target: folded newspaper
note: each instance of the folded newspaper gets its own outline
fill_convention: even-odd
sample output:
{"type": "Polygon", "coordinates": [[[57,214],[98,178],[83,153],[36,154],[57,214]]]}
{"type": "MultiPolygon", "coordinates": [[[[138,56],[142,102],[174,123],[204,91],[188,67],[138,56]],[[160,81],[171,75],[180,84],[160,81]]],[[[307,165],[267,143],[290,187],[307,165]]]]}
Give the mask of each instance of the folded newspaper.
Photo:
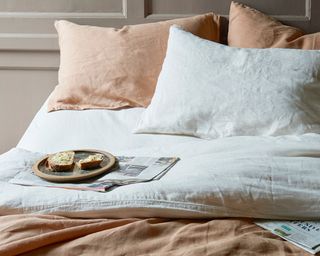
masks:
{"type": "Polygon", "coordinates": [[[15,184],[31,186],[39,186],[61,188],[81,190],[87,190],[104,192],[111,188],[118,186],[136,183],[146,182],[148,181],[160,179],[179,159],[174,157],[159,157],[161,158],[147,157],[117,156],[118,164],[112,171],[97,179],[88,180],[84,183],[80,182],[76,183],[55,183],[46,181],[35,175],[31,169],[27,171],[20,172],[12,179],[8,182],[15,184]]]}
{"type": "Polygon", "coordinates": [[[256,221],[255,223],[263,228],[264,228],[281,237],[286,240],[307,251],[313,254],[319,253],[320,249],[320,221],[270,221],[264,220],[262,221],[256,221]]]}

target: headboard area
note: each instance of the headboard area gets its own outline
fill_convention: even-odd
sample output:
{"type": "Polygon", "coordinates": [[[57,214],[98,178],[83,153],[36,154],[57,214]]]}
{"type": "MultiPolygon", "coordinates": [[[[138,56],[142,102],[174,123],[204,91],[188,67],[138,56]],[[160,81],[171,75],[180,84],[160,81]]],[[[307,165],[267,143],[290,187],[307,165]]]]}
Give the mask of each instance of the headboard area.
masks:
{"type": "MultiPolygon", "coordinates": [[[[36,112],[57,83],[57,72],[59,64],[59,53],[56,32],[53,25],[54,20],[65,19],[81,24],[103,26],[120,27],[127,24],[145,23],[188,16],[209,12],[220,14],[227,18],[231,0],[89,0],[0,0],[0,120],[6,121],[0,129],[2,136],[0,143],[0,153],[15,145],[36,112]]],[[[296,26],[310,33],[320,31],[320,0],[238,0],[241,2],[277,18],[285,24],[296,26]]],[[[227,19],[223,21],[223,38],[226,38],[227,28],[227,19]]]]}
{"type": "MultiPolygon", "coordinates": [[[[37,0],[33,1],[25,0],[1,0],[0,5],[0,50],[33,50],[37,51],[50,50],[57,50],[58,48],[53,22],[58,19],[67,19],[76,23],[103,26],[120,27],[127,24],[133,24],[153,22],[163,20],[189,16],[209,12],[213,12],[221,15],[227,18],[231,0],[92,0],[88,1],[82,0],[58,0],[54,1],[48,0],[37,0]]],[[[313,32],[320,31],[320,0],[239,0],[239,2],[246,4],[278,19],[286,24],[299,27],[309,33],[313,32]]],[[[225,37],[226,31],[224,29],[223,33],[225,37]]]]}

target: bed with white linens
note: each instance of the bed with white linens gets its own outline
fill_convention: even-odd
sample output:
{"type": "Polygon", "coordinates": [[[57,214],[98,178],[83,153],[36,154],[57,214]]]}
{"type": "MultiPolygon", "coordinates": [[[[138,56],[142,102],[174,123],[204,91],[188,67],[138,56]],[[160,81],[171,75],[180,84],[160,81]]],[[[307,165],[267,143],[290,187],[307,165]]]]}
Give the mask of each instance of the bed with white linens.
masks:
{"type": "MultiPolygon", "coordinates": [[[[137,50],[128,57],[128,63],[103,75],[101,70],[124,60],[116,54],[98,51],[104,41],[89,40],[98,46],[90,53],[90,45],[80,53],[72,47],[70,39],[81,38],[87,33],[93,37],[103,28],[81,26],[65,21],[56,22],[60,42],[61,58],[58,86],[39,110],[17,146],[0,156],[0,255],[105,255],[246,255],[304,255],[303,251],[253,224],[255,219],[291,220],[320,220],[320,51],[316,50],[319,35],[313,34],[313,49],[281,49],[297,47],[280,45],[265,47],[258,45],[242,48],[236,45],[236,35],[230,35],[230,46],[220,44],[216,36],[202,36],[220,27],[207,22],[218,22],[218,16],[206,15],[192,19],[197,25],[185,20],[176,25],[174,21],[152,30],[160,34],[165,26],[168,34],[166,40],[152,41],[162,52],[148,63],[150,69],[140,69],[138,60],[133,76],[127,64],[137,58],[133,54],[146,54],[137,50]],[[44,155],[66,150],[95,149],[111,152],[114,156],[174,156],[180,159],[162,178],[153,181],[116,187],[104,193],[57,188],[18,185],[10,182],[19,172],[30,171],[34,163],[44,155]],[[147,88],[152,82],[157,84],[147,92],[136,88],[139,83],[147,88]],[[168,39],[168,45],[164,48],[163,44],[168,39]],[[162,56],[163,63],[156,60],[162,56]],[[209,26],[201,31],[200,26],[209,26]],[[191,33],[188,28],[199,32],[191,33]],[[131,73],[123,78],[125,72],[131,73]]],[[[127,33],[141,33],[142,27],[131,26],[124,31],[106,30],[98,38],[111,37],[123,47],[135,47],[132,42],[121,41],[115,33],[125,37],[127,33]]],[[[243,11],[242,15],[259,12],[237,3],[232,3],[233,12],[243,11]]],[[[304,38],[306,47],[310,46],[309,41],[304,38]]],[[[108,42],[108,47],[117,47],[108,42]]],[[[80,42],[76,47],[84,47],[80,42]]]]}

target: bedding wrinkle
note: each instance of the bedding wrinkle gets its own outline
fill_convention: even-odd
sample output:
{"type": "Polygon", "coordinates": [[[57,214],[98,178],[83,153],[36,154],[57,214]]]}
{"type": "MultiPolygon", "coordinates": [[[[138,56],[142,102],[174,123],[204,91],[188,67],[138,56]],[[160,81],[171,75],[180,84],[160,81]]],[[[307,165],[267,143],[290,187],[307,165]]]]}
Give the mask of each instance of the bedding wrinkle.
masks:
{"type": "MultiPolygon", "coordinates": [[[[319,218],[319,189],[320,185],[319,170],[319,158],[313,157],[292,157],[292,155],[309,154],[320,151],[320,136],[315,133],[296,136],[266,137],[252,137],[244,136],[205,141],[192,138],[184,138],[190,141],[179,140],[182,136],[172,136],[178,141],[167,141],[168,145],[149,140],[143,136],[147,145],[153,143],[153,147],[142,147],[132,148],[131,139],[125,139],[124,143],[129,143],[129,149],[125,151],[118,151],[119,155],[179,156],[182,160],[158,181],[119,187],[106,193],[87,192],[37,187],[22,187],[8,182],[15,175],[4,178],[0,190],[0,194],[7,194],[0,198],[0,205],[3,212],[47,213],[63,215],[68,217],[101,218],[156,217],[177,218],[249,217],[279,219],[312,219],[319,218]]],[[[0,161],[0,165],[13,170],[17,163],[23,162],[27,159],[36,159],[38,155],[17,148],[0,161]]],[[[123,110],[116,113],[123,117],[123,110]]],[[[101,141],[93,140],[100,145],[101,141]]],[[[121,144],[121,138],[116,142],[121,144]]],[[[115,123],[114,116],[110,116],[115,123]]],[[[105,150],[113,152],[111,148],[105,150]]],[[[164,139],[168,137],[158,136],[164,139]]]]}
{"type": "Polygon", "coordinates": [[[316,50],[320,49],[320,33],[309,34],[305,35],[303,31],[297,28],[285,25],[272,17],[266,15],[259,11],[240,3],[232,2],[230,7],[228,37],[228,45],[233,47],[248,48],[289,48],[311,50],[316,50]]]}
{"type": "Polygon", "coordinates": [[[26,256],[81,255],[108,255],[115,256],[126,255],[130,256],[143,255],[170,255],[174,256],[185,255],[189,256],[200,255],[264,255],[277,256],[282,254],[287,256],[302,255],[309,255],[300,249],[252,223],[252,219],[219,219],[197,220],[179,219],[175,220],[155,218],[139,219],[134,218],[126,219],[96,219],[88,220],[62,217],[53,215],[42,215],[23,214],[0,217],[0,256],[21,255],[26,256]]]}
{"type": "Polygon", "coordinates": [[[304,87],[311,83],[315,84],[313,91],[319,90],[320,52],[316,51],[285,49],[254,49],[229,47],[202,39],[173,25],[170,30],[167,53],[158,80],[156,90],[151,102],[133,131],[139,134],[143,133],[156,134],[189,135],[205,139],[214,139],[232,136],[273,136],[303,134],[313,132],[320,133],[320,118],[312,113],[320,112],[320,98],[307,92],[304,87]],[[170,111],[167,106],[171,106],[175,111],[170,111]],[[224,68],[220,67],[222,62],[224,68]],[[310,103],[305,105],[304,101],[310,103]],[[318,107],[319,111],[315,111],[318,107]]]}
{"type": "Polygon", "coordinates": [[[154,23],[131,25],[118,29],[104,27],[84,26],[61,20],[54,23],[58,33],[61,57],[59,71],[59,84],[52,93],[48,102],[48,111],[71,109],[78,110],[99,108],[110,109],[118,109],[128,107],[145,107],[149,104],[154,92],[156,83],[165,54],[169,28],[171,24],[178,24],[187,30],[209,40],[219,41],[219,26],[220,20],[219,16],[211,13],[197,16],[154,23]]]}
{"type": "Polygon", "coordinates": [[[0,255],[14,255],[24,253],[52,244],[75,239],[79,237],[83,237],[89,234],[107,229],[111,229],[116,226],[125,225],[135,220],[130,219],[107,221],[101,222],[101,220],[69,220],[61,217],[56,219],[54,217],[48,218],[48,215],[44,220],[42,215],[37,215],[34,217],[20,215],[6,216],[1,217],[4,222],[11,227],[9,229],[4,229],[2,233],[10,235],[7,238],[0,235],[2,241],[7,241],[2,244],[6,246],[0,246],[0,255]],[[17,217],[18,221],[14,218],[17,217]]]}

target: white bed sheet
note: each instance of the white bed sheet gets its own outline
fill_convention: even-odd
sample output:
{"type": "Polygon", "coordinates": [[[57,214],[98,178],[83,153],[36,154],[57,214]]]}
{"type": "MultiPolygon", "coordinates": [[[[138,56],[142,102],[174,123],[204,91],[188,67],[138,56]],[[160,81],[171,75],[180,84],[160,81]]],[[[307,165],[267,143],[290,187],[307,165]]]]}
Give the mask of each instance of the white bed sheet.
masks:
{"type": "Polygon", "coordinates": [[[97,110],[81,111],[62,111],[48,114],[43,106],[18,145],[18,149],[14,149],[0,157],[0,214],[9,214],[25,212],[42,213],[53,213],[67,216],[86,217],[167,217],[172,218],[247,217],[282,219],[320,219],[320,157],[320,134],[307,134],[300,136],[262,137],[234,137],[215,140],[205,140],[182,136],[142,135],[131,134],[131,130],[144,109],[130,109],[118,111],[97,110]],[[73,148],[98,148],[117,154],[160,156],[177,156],[182,159],[160,180],[147,183],[123,186],[106,193],[67,190],[54,188],[28,187],[14,185],[7,182],[18,172],[28,169],[39,155],[19,148],[46,153],[73,148]]]}
{"type": "Polygon", "coordinates": [[[143,134],[133,134],[132,131],[144,110],[143,108],[133,108],[115,111],[113,110],[96,110],[74,111],[65,110],[47,113],[45,103],[38,112],[20,141],[17,146],[31,151],[50,153],[67,149],[88,148],[92,148],[104,150],[117,154],[131,149],[135,149],[143,147],[167,147],[181,143],[200,140],[198,138],[183,136],[157,135],[143,134]]]}

